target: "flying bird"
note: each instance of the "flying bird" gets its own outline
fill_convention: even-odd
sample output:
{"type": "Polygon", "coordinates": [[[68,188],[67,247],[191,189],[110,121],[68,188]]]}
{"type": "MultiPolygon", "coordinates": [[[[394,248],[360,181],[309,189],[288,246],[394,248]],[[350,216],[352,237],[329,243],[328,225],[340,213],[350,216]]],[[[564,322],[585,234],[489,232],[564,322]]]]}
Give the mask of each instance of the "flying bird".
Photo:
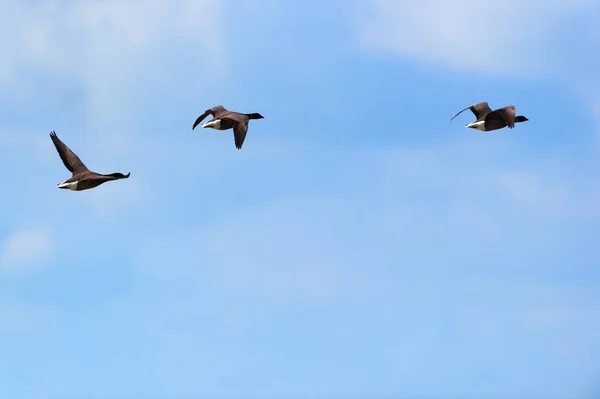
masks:
{"type": "Polygon", "coordinates": [[[98,186],[108,181],[130,178],[130,172],[125,175],[121,173],[104,174],[100,174],[91,171],[85,166],[77,155],[57,137],[55,131],[51,131],[50,136],[55,146],[57,151],[65,166],[72,173],[72,177],[57,185],[58,188],[79,191],[90,189],[98,186]]]}
{"type": "Polygon", "coordinates": [[[524,122],[529,120],[524,116],[516,116],[516,109],[514,105],[506,106],[492,111],[489,107],[487,102],[480,102],[464,109],[457,113],[451,120],[467,109],[471,110],[477,119],[474,121],[466,125],[466,127],[484,131],[490,131],[500,129],[507,126],[512,129],[515,123],[524,122]]]}
{"type": "Polygon", "coordinates": [[[258,113],[254,113],[246,114],[230,111],[220,105],[209,109],[199,116],[193,125],[192,130],[206,118],[209,114],[213,116],[213,118],[201,126],[204,128],[210,128],[218,130],[222,130],[233,129],[235,145],[238,150],[241,149],[247,133],[248,127],[248,123],[250,119],[263,119],[264,117],[258,113]]]}

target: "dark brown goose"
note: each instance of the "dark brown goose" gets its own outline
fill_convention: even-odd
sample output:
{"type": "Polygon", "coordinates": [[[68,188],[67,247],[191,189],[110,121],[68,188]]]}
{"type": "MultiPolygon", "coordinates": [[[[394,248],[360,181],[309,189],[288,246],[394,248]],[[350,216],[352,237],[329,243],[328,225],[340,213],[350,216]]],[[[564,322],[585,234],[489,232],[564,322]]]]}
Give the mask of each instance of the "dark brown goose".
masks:
{"type": "Polygon", "coordinates": [[[487,102],[480,102],[464,109],[457,113],[451,120],[467,109],[471,109],[477,120],[466,125],[466,127],[484,131],[490,131],[500,129],[507,126],[512,129],[515,123],[524,122],[529,120],[524,116],[516,116],[516,109],[514,105],[506,106],[492,111],[489,107],[487,102]]]}
{"type": "Polygon", "coordinates": [[[210,114],[213,118],[201,126],[204,128],[212,128],[218,130],[225,130],[233,128],[235,145],[238,150],[241,149],[247,133],[248,127],[248,123],[250,119],[263,119],[264,117],[258,113],[244,114],[230,111],[219,105],[207,110],[200,116],[197,119],[193,125],[192,130],[204,119],[210,114]]]}
{"type": "Polygon", "coordinates": [[[105,175],[96,173],[89,170],[75,153],[57,137],[55,131],[51,131],[50,136],[66,168],[72,173],[72,177],[57,185],[58,188],[79,191],[90,189],[98,186],[108,181],[123,179],[128,178],[130,174],[125,175],[121,173],[114,173],[105,175]]]}

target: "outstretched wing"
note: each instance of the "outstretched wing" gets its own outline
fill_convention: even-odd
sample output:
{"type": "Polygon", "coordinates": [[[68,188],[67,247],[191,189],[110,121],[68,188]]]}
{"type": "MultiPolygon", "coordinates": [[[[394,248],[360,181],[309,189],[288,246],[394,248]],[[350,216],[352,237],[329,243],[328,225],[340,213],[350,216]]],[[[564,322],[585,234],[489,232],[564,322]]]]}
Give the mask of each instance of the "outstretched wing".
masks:
{"type": "Polygon", "coordinates": [[[207,110],[201,115],[197,118],[193,125],[192,130],[205,119],[208,115],[212,115],[214,117],[220,113],[227,112],[227,111],[224,107],[219,105],[214,107],[207,110]]]}
{"type": "Polygon", "coordinates": [[[515,120],[516,110],[514,106],[508,106],[506,107],[500,108],[488,114],[485,118],[486,122],[492,120],[499,120],[503,122],[510,128],[514,128],[515,120]]]}
{"type": "Polygon", "coordinates": [[[453,117],[450,119],[452,120],[461,113],[466,110],[469,109],[472,111],[478,121],[486,118],[484,117],[492,111],[489,107],[487,102],[481,102],[476,104],[475,104],[468,107],[460,111],[453,117]]]}
{"type": "Polygon", "coordinates": [[[210,114],[212,114],[212,112],[210,108],[209,110],[207,110],[201,115],[197,118],[193,125],[192,130],[195,129],[196,126],[201,123],[203,119],[204,119],[210,114]]]}
{"type": "Polygon", "coordinates": [[[82,162],[78,156],[66,145],[59,139],[54,130],[49,134],[52,140],[62,161],[67,169],[74,174],[79,172],[88,171],[88,169],[82,162]]]}
{"type": "Polygon", "coordinates": [[[238,121],[238,123],[234,125],[233,129],[234,133],[234,137],[235,145],[238,150],[241,149],[247,133],[248,127],[248,122],[246,121],[238,121]]]}
{"type": "Polygon", "coordinates": [[[497,111],[502,114],[502,115],[505,119],[508,127],[512,129],[514,127],[516,116],[516,110],[515,106],[511,105],[498,109],[497,111]]]}

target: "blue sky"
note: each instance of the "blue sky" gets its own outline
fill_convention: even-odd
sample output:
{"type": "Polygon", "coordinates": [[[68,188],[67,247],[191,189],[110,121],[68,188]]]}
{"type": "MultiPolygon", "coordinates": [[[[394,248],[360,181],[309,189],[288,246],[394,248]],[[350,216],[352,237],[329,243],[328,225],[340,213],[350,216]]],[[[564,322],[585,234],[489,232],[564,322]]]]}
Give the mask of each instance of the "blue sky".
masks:
{"type": "Polygon", "coordinates": [[[0,232],[0,394],[12,398],[440,398],[487,397],[599,398],[600,392],[600,179],[600,55],[599,4],[591,1],[505,1],[505,9],[490,1],[455,0],[383,1],[169,0],[41,1],[1,2],[0,29],[0,142],[4,175],[0,232]],[[131,172],[131,178],[82,192],[59,190],[55,186],[69,176],[47,135],[52,130],[98,173],[131,172]],[[205,109],[220,104],[239,112],[260,112],[266,119],[252,121],[242,151],[235,150],[232,131],[191,130],[192,123],[205,109]],[[458,109],[486,100],[492,108],[513,104],[530,122],[488,134],[463,127],[475,118],[467,112],[449,122],[458,109]]]}

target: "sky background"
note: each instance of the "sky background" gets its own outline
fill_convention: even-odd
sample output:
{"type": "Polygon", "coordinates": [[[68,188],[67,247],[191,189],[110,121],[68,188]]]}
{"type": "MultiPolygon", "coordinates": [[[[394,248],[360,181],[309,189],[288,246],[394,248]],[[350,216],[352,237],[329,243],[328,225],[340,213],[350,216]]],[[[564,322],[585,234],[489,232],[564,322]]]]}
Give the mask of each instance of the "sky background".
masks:
{"type": "Polygon", "coordinates": [[[600,398],[600,5],[597,1],[351,0],[130,0],[26,1],[0,0],[0,162],[4,175],[0,219],[0,396],[8,398],[240,398],[570,398],[600,398]],[[90,168],[100,173],[131,172],[131,178],[77,193],[55,187],[69,176],[48,135],[52,129],[90,168]],[[190,128],[202,111],[219,104],[237,112],[260,112],[266,119],[251,121],[243,150],[235,150],[232,132],[190,128]],[[463,127],[475,118],[469,111],[450,121],[457,110],[485,100],[494,108],[512,104],[530,120],[514,128],[486,133],[463,127]]]}

